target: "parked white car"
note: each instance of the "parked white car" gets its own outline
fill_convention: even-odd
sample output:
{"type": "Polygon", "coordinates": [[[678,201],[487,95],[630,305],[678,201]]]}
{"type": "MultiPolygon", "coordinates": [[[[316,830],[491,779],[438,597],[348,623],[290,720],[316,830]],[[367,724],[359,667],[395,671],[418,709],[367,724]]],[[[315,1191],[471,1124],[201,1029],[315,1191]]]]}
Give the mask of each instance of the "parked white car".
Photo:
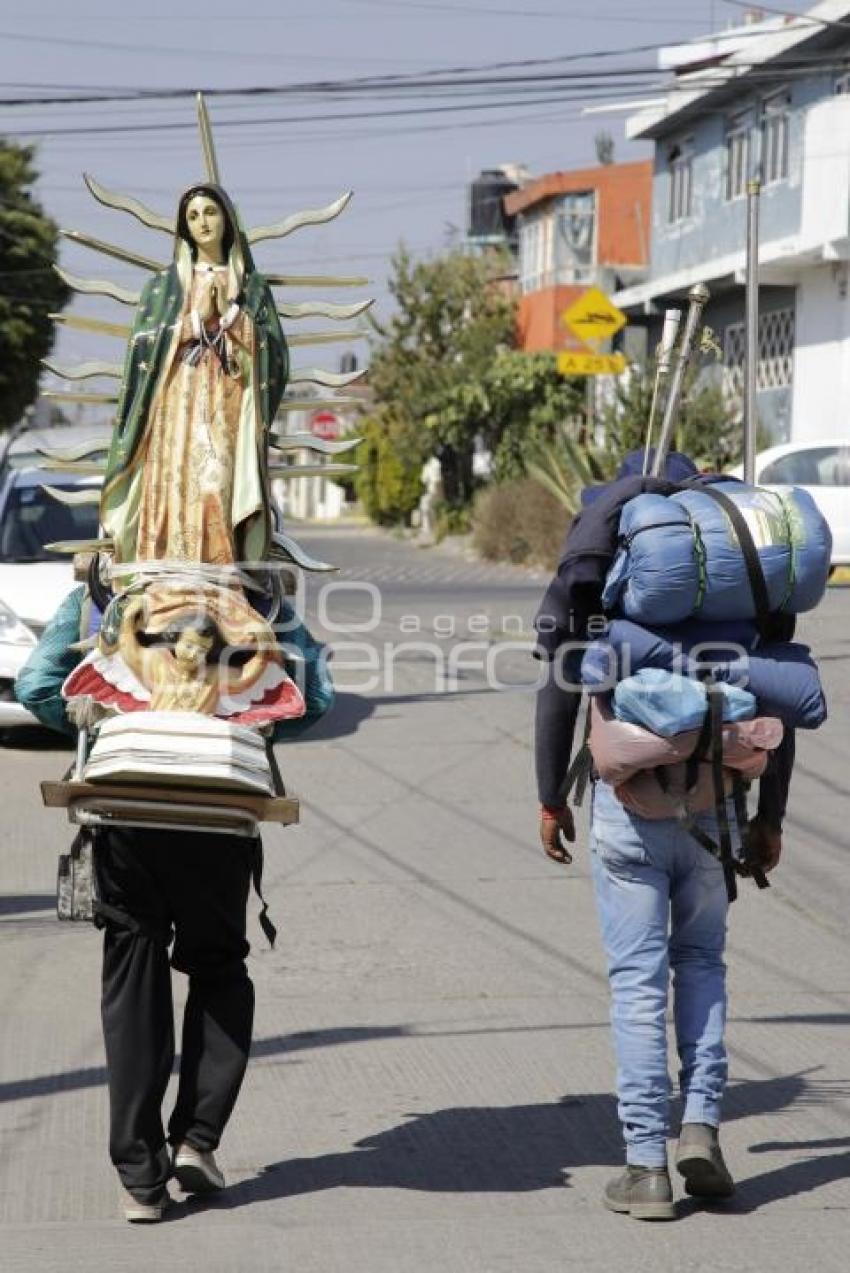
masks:
{"type": "MultiPolygon", "coordinates": [[[[850,440],[844,442],[832,439],[782,444],[762,451],[756,456],[755,479],[759,485],[772,486],[797,485],[807,490],[828,522],[833,536],[832,566],[850,565],[850,440]]],[[[730,471],[737,477],[743,477],[742,465],[730,471]]]]}
{"type": "MultiPolygon", "coordinates": [[[[48,552],[44,546],[55,541],[96,538],[98,531],[98,510],[96,505],[67,506],[57,502],[42,489],[44,483],[63,488],[97,485],[101,479],[75,479],[59,474],[48,474],[32,469],[6,466],[0,474],[0,728],[33,723],[33,716],[14,699],[14,681],[60,603],[74,587],[72,557],[48,552]]],[[[18,455],[17,460],[26,464],[26,458],[18,455]]]]}

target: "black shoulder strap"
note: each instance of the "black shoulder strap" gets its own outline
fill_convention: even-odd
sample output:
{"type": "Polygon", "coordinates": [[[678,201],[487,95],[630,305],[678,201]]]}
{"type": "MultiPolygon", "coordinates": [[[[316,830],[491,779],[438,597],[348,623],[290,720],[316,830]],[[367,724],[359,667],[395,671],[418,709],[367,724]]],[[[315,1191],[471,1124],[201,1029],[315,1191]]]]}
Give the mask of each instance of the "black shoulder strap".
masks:
{"type": "Polygon", "coordinates": [[[699,765],[706,759],[712,739],[712,715],[708,708],[708,699],[706,709],[694,749],[686,762],[686,791],[691,792],[697,784],[699,773],[699,765]]]}
{"type": "Polygon", "coordinates": [[[683,488],[696,489],[709,496],[717,502],[728,516],[737,537],[744,559],[755,608],[757,625],[762,636],[767,637],[769,633],[771,612],[768,592],[760,559],[747,522],[737,505],[726,493],[719,491],[710,484],[693,479],[682,484],[683,488]]]}
{"type": "Polygon", "coordinates": [[[264,860],[262,837],[258,834],[252,848],[251,877],[254,889],[261,904],[261,908],[258,914],[258,921],[270,947],[274,947],[277,934],[277,929],[268,915],[268,905],[262,891],[262,880],[264,860]]]}
{"type": "Polygon", "coordinates": [[[744,782],[739,772],[734,772],[733,777],[733,794],[735,803],[736,815],[741,836],[742,874],[748,874],[754,881],[760,890],[770,888],[770,883],[760,863],[755,859],[750,847],[744,782]]]}
{"type": "Polygon", "coordinates": [[[274,790],[276,796],[285,796],[286,792],[276,755],[274,751],[273,738],[271,734],[266,738],[266,753],[273,784],[274,790]]]}
{"type": "Polygon", "coordinates": [[[591,722],[590,702],[588,698],[586,704],[582,743],[567,772],[563,786],[563,796],[565,804],[571,792],[575,787],[573,802],[576,807],[580,807],[583,801],[592,767],[592,758],[589,745],[591,722]]]}
{"type": "Polygon", "coordinates": [[[719,859],[723,869],[730,904],[737,897],[737,886],[730,828],[726,803],[723,761],[723,699],[721,691],[716,685],[706,684],[708,707],[707,714],[711,722],[711,762],[720,850],[719,859]]]}

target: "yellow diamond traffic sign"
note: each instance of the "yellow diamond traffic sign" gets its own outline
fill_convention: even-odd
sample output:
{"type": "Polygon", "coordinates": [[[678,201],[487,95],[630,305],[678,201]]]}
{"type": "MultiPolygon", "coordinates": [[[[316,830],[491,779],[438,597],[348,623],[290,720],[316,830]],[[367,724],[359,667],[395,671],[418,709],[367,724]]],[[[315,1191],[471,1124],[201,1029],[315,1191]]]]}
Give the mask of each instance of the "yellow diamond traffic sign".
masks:
{"type": "Polygon", "coordinates": [[[600,289],[593,287],[584,292],[578,299],[562,313],[561,319],[570,331],[580,339],[592,342],[598,342],[612,336],[626,324],[627,318],[600,289]]]}
{"type": "Polygon", "coordinates": [[[557,371],[565,376],[598,375],[619,375],[627,369],[627,361],[623,354],[598,354],[587,352],[574,352],[564,351],[559,354],[557,360],[557,371]]]}

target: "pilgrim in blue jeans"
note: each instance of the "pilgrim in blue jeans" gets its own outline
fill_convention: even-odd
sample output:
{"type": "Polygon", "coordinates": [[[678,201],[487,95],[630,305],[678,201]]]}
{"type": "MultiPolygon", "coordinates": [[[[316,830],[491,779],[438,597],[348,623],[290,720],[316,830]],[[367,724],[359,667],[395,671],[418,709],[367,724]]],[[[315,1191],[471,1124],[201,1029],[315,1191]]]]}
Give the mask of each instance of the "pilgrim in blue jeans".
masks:
{"type": "MultiPolygon", "coordinates": [[[[674,1018],[684,1122],[719,1127],[722,1096],[728,1073],[724,1037],[726,1002],[724,951],[728,903],[723,871],[718,861],[673,819],[650,820],[628,813],[608,785],[598,781],[594,787],[591,834],[593,880],[612,994],[612,1023],[617,1064],[618,1109],[626,1143],[628,1165],[666,1169],[670,1090],[667,1060],[667,1027],[668,988],[672,973],[674,1018]]],[[[700,825],[716,839],[716,821],[713,813],[700,816],[700,825]]]]}

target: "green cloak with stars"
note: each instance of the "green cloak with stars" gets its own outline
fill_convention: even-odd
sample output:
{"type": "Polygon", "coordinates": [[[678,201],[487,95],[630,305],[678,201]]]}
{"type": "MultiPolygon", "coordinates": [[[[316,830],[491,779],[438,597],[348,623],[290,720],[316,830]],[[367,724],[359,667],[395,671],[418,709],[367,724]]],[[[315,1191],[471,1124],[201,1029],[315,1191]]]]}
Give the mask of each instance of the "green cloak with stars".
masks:
{"type": "MultiPolygon", "coordinates": [[[[144,285],[126,353],[114,429],[102,494],[100,518],[106,534],[112,538],[116,562],[135,561],[146,435],[156,404],[178,352],[185,297],[192,284],[193,256],[190,240],[176,233],[173,264],[144,285]]],[[[285,389],[289,368],[288,352],[269,284],[256,269],[235,209],[227,194],[218,186],[204,183],[191,187],[180,200],[181,209],[195,193],[211,193],[224,209],[233,235],[228,257],[229,296],[235,297],[255,328],[254,353],[242,400],[236,451],[231,517],[238,557],[246,562],[266,559],[272,535],[267,453],[268,435],[285,389]]]]}

